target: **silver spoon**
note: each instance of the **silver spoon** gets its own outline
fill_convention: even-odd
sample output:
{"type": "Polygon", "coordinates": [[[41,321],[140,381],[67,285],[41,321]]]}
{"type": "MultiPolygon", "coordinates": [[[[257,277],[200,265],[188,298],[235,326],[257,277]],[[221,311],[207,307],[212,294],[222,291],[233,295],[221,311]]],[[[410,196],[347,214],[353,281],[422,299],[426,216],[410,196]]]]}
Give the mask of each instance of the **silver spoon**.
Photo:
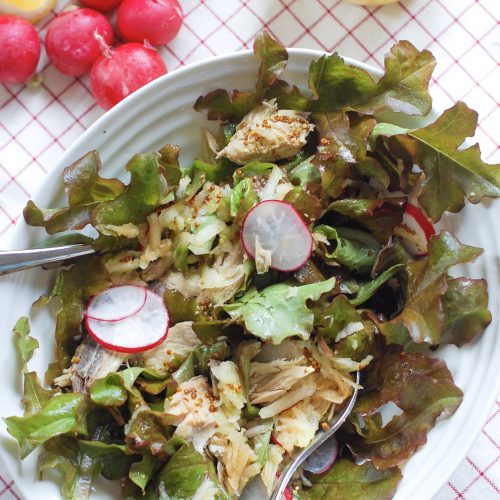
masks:
{"type": "Polygon", "coordinates": [[[10,273],[42,265],[62,261],[73,258],[94,253],[95,251],[92,246],[83,244],[68,245],[53,247],[23,250],[4,251],[0,251],[0,275],[4,275],[10,273]]]}
{"type": "MultiPolygon", "coordinates": [[[[352,411],[358,395],[358,389],[356,386],[350,399],[344,409],[339,413],[335,415],[332,421],[328,422],[328,429],[325,431],[321,429],[316,435],[310,445],[299,453],[287,466],[282,472],[273,492],[270,500],[280,500],[286,488],[292,477],[300,465],[326,441],[334,435],[334,434],[344,422],[352,411]]],[[[360,377],[360,373],[358,370],[355,383],[359,385],[360,377]]]]}

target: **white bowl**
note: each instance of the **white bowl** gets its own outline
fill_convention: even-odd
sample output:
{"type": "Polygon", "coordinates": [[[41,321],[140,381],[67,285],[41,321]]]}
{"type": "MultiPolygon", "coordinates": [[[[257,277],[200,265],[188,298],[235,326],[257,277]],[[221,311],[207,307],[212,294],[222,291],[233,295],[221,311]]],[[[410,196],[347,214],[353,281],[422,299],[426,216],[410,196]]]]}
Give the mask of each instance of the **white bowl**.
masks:
{"type": "MultiPolygon", "coordinates": [[[[169,142],[182,147],[181,163],[187,165],[200,151],[200,129],[208,125],[205,117],[192,109],[197,97],[217,88],[250,89],[256,80],[258,64],[251,52],[242,52],[205,61],[180,69],[157,80],[132,95],[102,117],[81,136],[47,177],[35,199],[41,207],[63,206],[65,202],[61,176],[62,169],[91,149],[97,149],[103,161],[105,176],[122,175],[125,163],[135,153],[152,151],[169,142]]],[[[493,322],[480,340],[459,350],[451,346],[440,350],[439,355],[445,359],[457,383],[465,393],[463,404],[452,418],[441,420],[429,434],[428,443],[406,464],[396,498],[400,500],[429,500],[449,478],[466,455],[480,430],[500,388],[500,377],[494,361],[500,359],[500,336],[496,335],[500,313],[498,297],[499,279],[500,232],[495,230],[494,212],[498,215],[498,204],[488,203],[474,207],[467,207],[460,215],[447,218],[443,223],[465,243],[483,247],[485,252],[478,262],[463,269],[468,275],[488,277],[493,322]]],[[[42,377],[53,352],[54,310],[29,311],[31,303],[49,288],[54,274],[40,269],[0,278],[0,296],[2,300],[1,328],[6,344],[0,352],[0,365],[4,367],[4,379],[0,387],[1,417],[21,414],[20,398],[22,381],[9,332],[19,316],[30,314],[33,336],[39,339],[41,346],[30,365],[30,369],[36,369],[42,377]]],[[[37,481],[35,452],[22,463],[18,460],[16,443],[7,433],[3,422],[0,428],[0,437],[4,450],[2,455],[17,486],[27,499],[60,499],[59,485],[51,480],[37,481]]],[[[290,59],[284,78],[300,87],[306,88],[309,62],[323,53],[311,50],[289,49],[290,59]]],[[[21,224],[11,243],[11,248],[26,248],[44,238],[44,232],[21,224]]],[[[387,114],[385,118],[403,126],[417,127],[437,116],[434,110],[426,119],[387,114]]],[[[101,479],[93,498],[119,498],[119,491],[114,484],[101,479]]],[[[364,68],[377,78],[380,72],[359,62],[348,60],[351,64],[364,68]]]]}

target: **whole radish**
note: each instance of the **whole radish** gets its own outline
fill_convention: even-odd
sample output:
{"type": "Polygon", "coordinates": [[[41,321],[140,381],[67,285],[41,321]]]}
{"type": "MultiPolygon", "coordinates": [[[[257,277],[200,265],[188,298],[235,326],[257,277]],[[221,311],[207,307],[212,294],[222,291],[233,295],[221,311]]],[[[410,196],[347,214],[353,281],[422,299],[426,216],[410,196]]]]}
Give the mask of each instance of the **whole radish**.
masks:
{"type": "Polygon", "coordinates": [[[138,43],[128,43],[104,52],[95,63],[90,74],[90,83],[92,92],[99,105],[105,109],[109,109],[133,92],[151,81],[165,74],[167,70],[164,62],[155,50],[138,43]]]}
{"type": "Polygon", "coordinates": [[[126,41],[144,42],[145,40],[154,45],[166,44],[174,38],[178,32],[182,23],[183,14],[180,6],[177,0],[124,0],[119,7],[117,20],[118,28],[121,34],[126,41]]]}
{"type": "Polygon", "coordinates": [[[121,0],[80,0],[80,3],[86,7],[92,8],[101,12],[107,12],[117,7],[121,2],[121,0]]]}
{"type": "Polygon", "coordinates": [[[103,47],[113,43],[113,29],[107,18],[102,14],[94,10],[84,8],[67,11],[59,15],[49,23],[45,39],[45,44],[48,56],[53,65],[62,73],[72,76],[80,76],[89,72],[93,64],[100,55],[103,47]]]}
{"type": "Polygon", "coordinates": [[[39,37],[34,27],[27,21],[17,16],[4,15],[6,16],[0,16],[0,82],[14,84],[24,83],[29,80],[34,73],[40,56],[40,42],[39,37]]]}

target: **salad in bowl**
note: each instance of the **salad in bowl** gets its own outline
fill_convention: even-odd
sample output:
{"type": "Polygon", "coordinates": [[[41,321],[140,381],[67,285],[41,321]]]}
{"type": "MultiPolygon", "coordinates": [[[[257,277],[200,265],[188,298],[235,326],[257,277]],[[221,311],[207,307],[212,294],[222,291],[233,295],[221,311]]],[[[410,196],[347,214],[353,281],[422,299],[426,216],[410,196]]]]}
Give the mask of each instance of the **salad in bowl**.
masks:
{"type": "Polygon", "coordinates": [[[42,476],[50,469],[60,469],[63,498],[89,498],[97,476],[120,481],[123,498],[208,499],[240,498],[250,482],[260,481],[262,495],[270,495],[283,468],[335,416],[357,388],[360,392],[354,410],[337,434],[337,452],[319,475],[299,470],[287,489],[287,498],[392,498],[402,476],[401,467],[425,442],[438,417],[454,414],[464,397],[443,360],[431,354],[441,345],[461,346],[476,339],[490,322],[486,280],[450,276],[449,269],[480,257],[481,249],[460,243],[455,236],[436,227],[443,215],[500,194],[500,168],[482,162],[478,146],[463,146],[465,139],[474,135],[478,115],[459,102],[428,126],[410,130],[382,121],[385,110],[424,117],[433,105],[427,88],[435,65],[433,56],[402,40],[386,55],[384,76],[377,82],[363,69],[348,65],[338,54],[324,55],[309,65],[309,89],[301,89],[280,79],[288,60],[287,50],[265,32],[255,40],[254,53],[261,62],[254,91],[215,90],[199,98],[193,107],[221,124],[219,133],[199,132],[205,155],[184,166],[178,146],[166,143],[159,151],[133,156],[125,167],[130,182],[101,177],[99,153],[91,151],[63,171],[68,207],[45,209],[30,201],[24,211],[25,221],[54,235],[48,242],[92,243],[97,253],[60,268],[52,290],[38,299],[34,307],[57,306],[54,359],[45,372],[45,384],[27,367],[39,343],[31,336],[27,317],[20,318],[14,329],[24,371],[23,415],[6,418],[8,432],[18,441],[21,459],[40,447],[39,469],[42,476]]]}

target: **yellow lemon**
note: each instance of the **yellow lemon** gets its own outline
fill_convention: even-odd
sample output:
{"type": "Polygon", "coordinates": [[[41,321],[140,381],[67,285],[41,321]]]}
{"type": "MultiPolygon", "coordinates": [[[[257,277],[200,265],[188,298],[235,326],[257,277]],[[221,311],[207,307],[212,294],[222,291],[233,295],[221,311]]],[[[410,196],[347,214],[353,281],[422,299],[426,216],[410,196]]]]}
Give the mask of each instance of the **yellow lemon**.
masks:
{"type": "Polygon", "coordinates": [[[375,6],[393,3],[395,3],[400,0],[344,0],[350,3],[368,6],[375,6]]]}
{"type": "Polygon", "coordinates": [[[33,23],[41,19],[47,15],[57,2],[57,0],[0,0],[0,15],[2,14],[17,15],[33,23]]]}

